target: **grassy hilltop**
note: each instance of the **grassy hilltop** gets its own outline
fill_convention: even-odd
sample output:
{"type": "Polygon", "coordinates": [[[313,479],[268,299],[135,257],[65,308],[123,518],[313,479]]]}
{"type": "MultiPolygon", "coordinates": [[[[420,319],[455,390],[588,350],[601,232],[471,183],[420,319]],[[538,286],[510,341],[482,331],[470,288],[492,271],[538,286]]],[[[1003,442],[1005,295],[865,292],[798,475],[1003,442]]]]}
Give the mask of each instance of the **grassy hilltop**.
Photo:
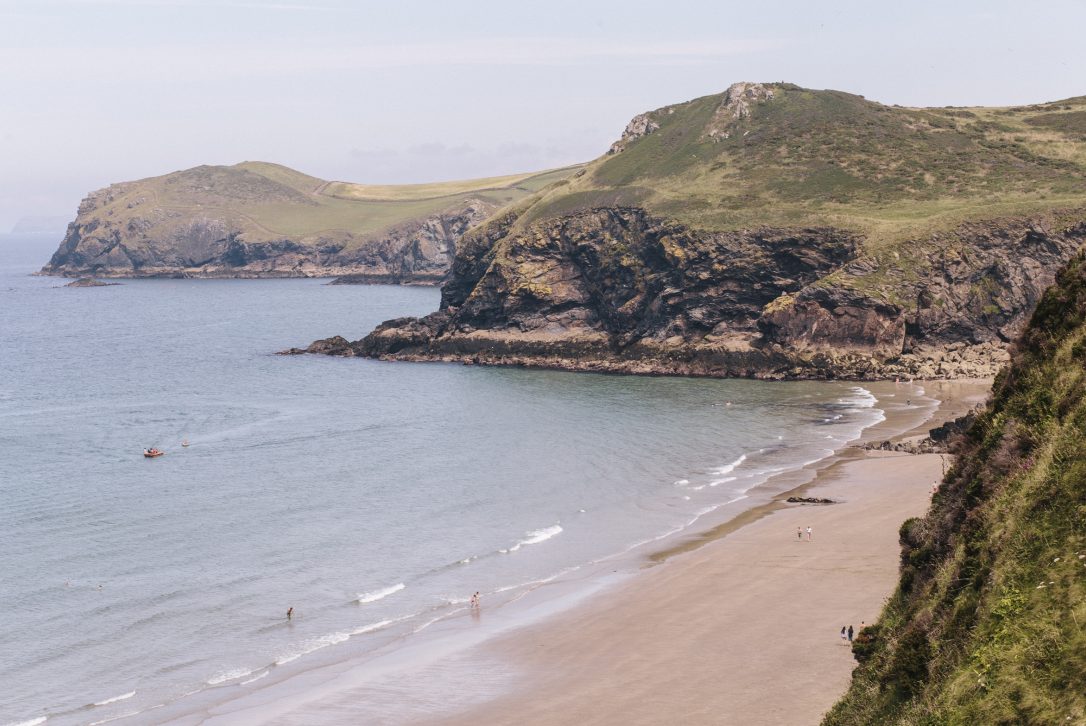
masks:
{"type": "Polygon", "coordinates": [[[464,360],[596,370],[777,377],[987,376],[999,367],[1003,351],[1059,268],[1086,240],[1086,97],[1009,108],[906,108],[884,105],[841,91],[804,89],[788,83],[736,83],[723,92],[635,116],[609,152],[572,174],[509,206],[460,239],[439,315],[381,327],[356,353],[388,357],[464,360]]]}
{"type": "Polygon", "coordinates": [[[118,274],[313,274],[345,272],[380,275],[410,274],[419,259],[427,268],[420,272],[440,276],[447,267],[447,250],[458,235],[493,211],[533,193],[574,171],[570,168],[527,174],[420,185],[369,185],[325,181],[274,163],[245,162],[231,166],[202,166],[142,180],[115,184],[85,198],[64,242],[44,272],[118,274]]]}
{"type": "Polygon", "coordinates": [[[873,241],[903,239],[966,219],[1007,215],[1080,204],[1086,197],[1086,96],[1030,106],[999,108],[908,108],[882,105],[842,91],[808,89],[782,84],[735,84],[742,88],[659,109],[637,117],[648,124],[618,143],[616,149],[567,181],[539,194],[528,211],[528,221],[604,204],[637,206],[698,229],[718,232],[753,227],[830,226],[867,231],[873,241]]]}
{"type": "Polygon", "coordinates": [[[826,726],[858,726],[870,724],[936,725],[1086,724],[1086,258],[1079,254],[1044,295],[1024,335],[1015,346],[1012,364],[996,381],[992,403],[957,445],[959,459],[946,477],[927,517],[908,520],[901,528],[901,579],[878,623],[861,632],[854,649],[862,664],[854,673],[851,690],[823,721],[826,726]]]}

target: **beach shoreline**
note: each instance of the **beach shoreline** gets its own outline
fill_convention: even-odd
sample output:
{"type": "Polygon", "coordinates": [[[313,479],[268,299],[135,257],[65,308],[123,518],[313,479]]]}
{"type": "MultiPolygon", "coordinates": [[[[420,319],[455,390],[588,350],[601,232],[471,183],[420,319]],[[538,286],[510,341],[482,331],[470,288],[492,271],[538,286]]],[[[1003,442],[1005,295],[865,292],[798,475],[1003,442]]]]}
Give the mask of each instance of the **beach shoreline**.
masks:
{"type": "Polygon", "coordinates": [[[277,687],[177,715],[175,723],[506,723],[611,722],[814,723],[845,689],[854,661],[836,636],[841,626],[874,620],[897,578],[897,530],[903,519],[924,513],[933,481],[941,476],[944,464],[940,455],[888,454],[857,449],[859,442],[906,438],[961,415],[985,397],[990,381],[927,381],[923,398],[906,384],[869,384],[886,416],[846,447],[813,465],[759,485],[740,506],[644,555],[636,573],[597,571],[559,580],[525,592],[516,607],[487,608],[436,624],[427,637],[365,662],[327,665],[295,676],[277,687]],[[764,688],[781,680],[793,684],[778,708],[765,710],[764,688]],[[790,495],[833,497],[834,505],[791,505],[781,500],[790,495]],[[813,526],[812,542],[796,541],[796,527],[813,526]],[[811,618],[843,620],[832,627],[811,618]],[[906,404],[894,398],[897,393],[917,399],[906,404]]]}

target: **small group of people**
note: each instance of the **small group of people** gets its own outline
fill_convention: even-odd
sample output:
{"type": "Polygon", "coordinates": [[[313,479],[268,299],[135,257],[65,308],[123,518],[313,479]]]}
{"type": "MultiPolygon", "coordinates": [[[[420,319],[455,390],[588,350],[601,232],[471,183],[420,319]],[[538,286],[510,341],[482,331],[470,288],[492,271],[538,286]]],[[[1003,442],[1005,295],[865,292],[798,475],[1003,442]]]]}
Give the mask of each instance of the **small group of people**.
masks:
{"type": "MultiPolygon", "coordinates": [[[[806,530],[806,535],[807,541],[812,541],[812,527],[807,525],[806,530]]],[[[797,527],[797,539],[802,541],[804,533],[803,529],[801,527],[797,527]]]]}
{"type": "MultiPolygon", "coordinates": [[[[843,644],[850,644],[853,642],[855,633],[859,631],[856,631],[851,624],[847,626],[842,626],[840,632],[840,636],[843,644]]],[[[865,626],[864,620],[862,621],[859,630],[863,630],[865,626]]]]}

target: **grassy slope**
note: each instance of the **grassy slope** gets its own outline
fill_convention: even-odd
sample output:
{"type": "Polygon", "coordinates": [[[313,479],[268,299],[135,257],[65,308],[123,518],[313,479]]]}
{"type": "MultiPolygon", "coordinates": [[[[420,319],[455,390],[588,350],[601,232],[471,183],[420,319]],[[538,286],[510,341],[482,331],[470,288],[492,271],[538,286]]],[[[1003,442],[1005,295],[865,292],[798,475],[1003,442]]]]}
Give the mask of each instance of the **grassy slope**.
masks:
{"type": "Polygon", "coordinates": [[[719,94],[659,109],[648,114],[661,128],[629,143],[623,152],[602,157],[571,177],[520,203],[520,225],[594,206],[635,205],[694,228],[715,231],[769,227],[832,226],[865,234],[867,254],[880,262],[880,273],[847,283],[882,286],[884,274],[910,276],[936,250],[929,246],[900,244],[954,228],[965,221],[989,219],[1086,206],[1086,96],[1027,107],[914,109],[886,106],[844,92],[807,90],[789,84],[770,84],[775,98],[753,107],[753,115],[732,122],[727,139],[712,139],[705,132],[724,96],[719,94]]]}
{"type": "Polygon", "coordinates": [[[900,585],[872,632],[865,631],[856,648],[865,663],[855,672],[851,689],[824,721],[831,726],[870,724],[1086,724],[1086,259],[1079,255],[1044,296],[1016,350],[1011,367],[996,381],[991,405],[962,441],[960,454],[926,518],[911,520],[902,525],[902,573],[900,585]]]}
{"type": "Polygon", "coordinates": [[[340,182],[328,182],[279,165],[262,162],[245,162],[232,166],[202,166],[161,176],[112,186],[112,199],[91,214],[115,222],[144,214],[153,206],[173,216],[160,224],[158,234],[202,216],[230,219],[253,239],[291,237],[303,243],[321,236],[353,236],[356,242],[403,223],[456,208],[469,199],[479,199],[500,206],[512,203],[577,170],[573,167],[531,174],[423,185],[357,185],[340,182]]]}

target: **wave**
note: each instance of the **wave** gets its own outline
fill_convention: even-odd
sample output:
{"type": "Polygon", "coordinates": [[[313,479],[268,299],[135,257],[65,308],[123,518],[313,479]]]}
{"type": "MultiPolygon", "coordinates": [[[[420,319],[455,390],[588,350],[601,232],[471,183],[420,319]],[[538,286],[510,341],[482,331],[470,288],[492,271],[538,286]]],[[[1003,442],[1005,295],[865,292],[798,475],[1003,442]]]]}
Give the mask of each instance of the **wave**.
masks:
{"type": "Polygon", "coordinates": [[[680,479],[674,482],[674,486],[685,486],[689,484],[690,483],[688,479],[680,479]]]}
{"type": "Polygon", "coordinates": [[[725,475],[730,473],[738,466],[745,462],[747,458],[746,454],[742,454],[737,459],[730,463],[712,470],[712,473],[719,476],[725,475]]]}
{"type": "Polygon", "coordinates": [[[9,722],[3,726],[38,726],[44,723],[48,720],[48,717],[38,717],[33,719],[17,722],[9,722]]]}
{"type": "Polygon", "coordinates": [[[846,403],[858,408],[873,408],[877,402],[877,398],[867,389],[860,386],[850,387],[850,391],[856,396],[850,398],[842,399],[841,402],[846,403]]]}
{"type": "Polygon", "coordinates": [[[734,481],[739,478],[735,476],[728,476],[720,479],[714,480],[709,483],[709,487],[715,487],[722,484],[734,481]]]}
{"type": "Polygon", "coordinates": [[[103,706],[132,698],[136,695],[136,691],[133,691],[98,702],[93,703],[93,706],[103,706]]]}
{"type": "Polygon", "coordinates": [[[141,713],[141,711],[132,711],[89,723],[88,726],[95,726],[132,717],[141,713]]]}
{"type": "Polygon", "coordinates": [[[337,632],[310,640],[302,644],[299,648],[289,652],[285,655],[281,656],[274,661],[274,665],[281,666],[287,664],[303,656],[316,651],[348,640],[351,636],[347,633],[337,632]]]}
{"type": "Polygon", "coordinates": [[[358,594],[357,602],[363,604],[377,601],[402,590],[407,586],[403,582],[398,584],[381,589],[358,594]]]}
{"type": "Polygon", "coordinates": [[[560,524],[556,524],[552,526],[536,530],[526,532],[525,538],[519,540],[510,548],[499,550],[503,554],[514,552],[524,546],[536,544],[543,542],[555,536],[564,531],[560,524]]]}
{"type": "Polygon", "coordinates": [[[337,632],[322,636],[306,641],[295,649],[281,656],[274,661],[274,665],[281,666],[318,650],[347,641],[352,637],[376,631],[394,623],[409,619],[416,616],[413,614],[385,620],[362,626],[346,632],[337,632]]]}
{"type": "Polygon", "coordinates": [[[263,671],[263,672],[250,679],[243,681],[241,681],[239,685],[246,685],[252,683],[265,677],[269,675],[270,671],[263,671]]]}
{"type": "Polygon", "coordinates": [[[206,682],[209,685],[216,685],[250,675],[254,672],[252,669],[240,668],[222,672],[214,676],[206,682]]]}

